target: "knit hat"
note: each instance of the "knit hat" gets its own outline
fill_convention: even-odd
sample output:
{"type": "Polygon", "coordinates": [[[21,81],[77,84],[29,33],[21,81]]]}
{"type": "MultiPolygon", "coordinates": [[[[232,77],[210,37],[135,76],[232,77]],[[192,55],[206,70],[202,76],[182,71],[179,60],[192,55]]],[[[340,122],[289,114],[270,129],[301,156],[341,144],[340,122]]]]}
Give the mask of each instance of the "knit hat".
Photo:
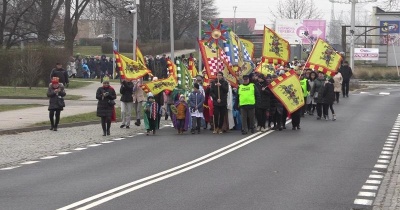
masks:
{"type": "Polygon", "coordinates": [[[51,83],[54,84],[59,84],[59,78],[57,77],[52,77],[51,83]]]}
{"type": "Polygon", "coordinates": [[[149,98],[153,98],[154,100],[154,96],[150,91],[147,95],[148,100],[149,98]]]}
{"type": "Polygon", "coordinates": [[[103,83],[111,81],[110,80],[110,78],[108,76],[104,76],[103,79],[103,83]]]}

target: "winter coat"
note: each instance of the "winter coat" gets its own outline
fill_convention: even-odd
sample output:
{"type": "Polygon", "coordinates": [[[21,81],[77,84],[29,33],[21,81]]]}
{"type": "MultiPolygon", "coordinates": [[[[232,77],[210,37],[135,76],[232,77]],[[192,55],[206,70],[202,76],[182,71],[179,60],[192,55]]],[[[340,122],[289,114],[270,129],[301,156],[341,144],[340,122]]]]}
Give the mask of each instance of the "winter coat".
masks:
{"type": "Polygon", "coordinates": [[[63,110],[63,107],[59,106],[58,101],[58,97],[65,97],[66,93],[65,92],[64,85],[61,83],[60,82],[58,87],[60,90],[57,95],[57,93],[54,91],[58,88],[53,88],[52,84],[50,82],[47,93],[47,97],[51,99],[49,99],[49,104],[48,108],[49,112],[51,110],[63,110]]]}
{"type": "Polygon", "coordinates": [[[352,70],[350,66],[346,66],[342,65],[339,70],[339,71],[342,75],[344,81],[349,81],[353,73],[352,74],[352,70]]]}
{"type": "Polygon", "coordinates": [[[323,103],[328,104],[333,104],[335,100],[334,85],[332,83],[328,82],[325,85],[322,96],[323,96],[323,103]]]}
{"type": "Polygon", "coordinates": [[[324,88],[325,79],[316,79],[315,81],[314,79],[314,84],[311,91],[311,95],[312,95],[316,102],[317,103],[323,103],[323,96],[322,96],[324,88]]]}
{"type": "Polygon", "coordinates": [[[189,97],[190,110],[197,108],[198,111],[202,113],[204,109],[203,105],[205,100],[203,94],[199,92],[192,92],[190,96],[189,97]]]}
{"type": "Polygon", "coordinates": [[[333,77],[334,81],[334,92],[341,92],[342,87],[341,85],[343,81],[343,78],[340,72],[339,72],[333,77]]]}
{"type": "Polygon", "coordinates": [[[146,99],[144,97],[144,93],[141,87],[140,86],[142,83],[141,79],[137,80],[139,81],[134,82],[133,93],[133,101],[134,103],[138,102],[142,102],[146,99]]]}
{"type": "Polygon", "coordinates": [[[259,82],[255,84],[258,94],[256,96],[256,102],[255,107],[261,109],[265,109],[269,110],[270,108],[270,94],[272,94],[269,89],[265,83],[259,83],[259,82]],[[263,91],[262,88],[265,87],[265,88],[263,91]]]}
{"type": "Polygon", "coordinates": [[[123,102],[133,102],[133,95],[132,97],[133,92],[133,88],[134,86],[132,82],[129,82],[123,81],[120,88],[121,98],[120,100],[123,102]]]}
{"type": "Polygon", "coordinates": [[[112,117],[114,106],[111,106],[109,103],[110,100],[115,100],[116,98],[116,93],[114,89],[110,86],[108,88],[100,87],[97,89],[96,96],[97,101],[98,99],[97,110],[97,116],[100,117],[112,117]],[[101,95],[106,92],[108,92],[108,95],[106,96],[101,95]]]}
{"type": "Polygon", "coordinates": [[[218,86],[216,85],[218,82],[218,80],[216,79],[211,83],[210,92],[210,96],[212,97],[214,106],[224,106],[226,107],[228,103],[227,102],[228,92],[229,86],[228,88],[228,83],[227,81],[223,79],[219,81],[221,85],[219,88],[220,98],[221,102],[219,104],[218,101],[218,86]]]}
{"type": "Polygon", "coordinates": [[[67,71],[65,71],[65,70],[61,68],[62,69],[53,69],[51,72],[50,76],[50,80],[52,80],[53,77],[58,77],[59,79],[59,83],[62,83],[64,86],[69,83],[69,79],[67,71]]]}

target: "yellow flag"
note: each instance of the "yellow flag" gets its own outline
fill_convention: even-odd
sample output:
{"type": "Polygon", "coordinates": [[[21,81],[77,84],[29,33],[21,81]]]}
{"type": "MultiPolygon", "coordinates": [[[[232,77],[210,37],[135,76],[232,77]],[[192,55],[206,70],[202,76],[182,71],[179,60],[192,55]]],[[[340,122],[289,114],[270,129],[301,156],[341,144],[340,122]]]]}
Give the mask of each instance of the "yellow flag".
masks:
{"type": "Polygon", "coordinates": [[[279,64],[283,65],[288,62],[289,62],[290,56],[290,47],[289,42],[284,39],[281,37],[271,29],[267,28],[269,27],[264,26],[264,35],[262,55],[266,59],[268,63],[279,64]]]}
{"type": "Polygon", "coordinates": [[[145,65],[145,60],[143,55],[141,51],[138,46],[137,44],[136,47],[136,61],[140,62],[145,65]]]}
{"type": "Polygon", "coordinates": [[[334,76],[338,70],[340,66],[342,58],[340,54],[335,51],[328,43],[321,39],[318,39],[305,65],[306,68],[309,68],[323,72],[329,76],[334,76]]]}
{"type": "Polygon", "coordinates": [[[280,76],[276,79],[268,86],[273,94],[276,96],[288,111],[290,114],[301,108],[304,104],[304,97],[301,85],[298,77],[295,71],[292,70],[280,76]]]}
{"type": "Polygon", "coordinates": [[[116,57],[116,63],[119,69],[121,77],[121,79],[125,79],[134,80],[141,78],[147,74],[151,72],[145,65],[139,62],[137,62],[115,51],[114,52],[114,53],[116,57]]]}
{"type": "Polygon", "coordinates": [[[177,84],[175,80],[171,74],[168,78],[149,82],[140,86],[143,90],[143,91],[147,93],[150,92],[154,95],[156,95],[161,92],[165,90],[168,90],[173,91],[177,84]]]}
{"type": "Polygon", "coordinates": [[[241,38],[240,39],[240,40],[243,44],[245,47],[251,58],[252,59],[254,55],[254,45],[251,41],[241,38]]]}
{"type": "Polygon", "coordinates": [[[197,69],[193,58],[189,58],[188,67],[188,69],[191,73],[192,78],[196,77],[198,75],[198,71],[197,69]]]}
{"type": "Polygon", "coordinates": [[[266,76],[266,75],[271,74],[269,75],[274,75],[275,73],[274,67],[269,65],[272,65],[270,64],[263,59],[263,61],[256,67],[255,71],[262,74],[266,76]]]}
{"type": "Polygon", "coordinates": [[[178,79],[177,76],[177,68],[175,64],[173,63],[171,59],[167,59],[167,65],[169,76],[171,76],[175,79],[176,83],[178,79]]]}

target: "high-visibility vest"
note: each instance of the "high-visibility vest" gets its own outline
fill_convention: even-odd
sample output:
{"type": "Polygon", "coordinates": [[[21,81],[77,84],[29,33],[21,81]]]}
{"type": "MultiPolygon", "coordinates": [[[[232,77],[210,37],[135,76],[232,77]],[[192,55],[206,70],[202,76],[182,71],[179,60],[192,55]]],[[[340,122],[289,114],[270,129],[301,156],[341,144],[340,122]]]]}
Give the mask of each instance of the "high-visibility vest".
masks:
{"type": "Polygon", "coordinates": [[[251,83],[247,85],[243,85],[243,84],[239,86],[238,95],[239,93],[239,106],[250,105],[255,105],[255,85],[252,83],[251,83]]]}
{"type": "Polygon", "coordinates": [[[305,98],[306,97],[309,95],[309,91],[307,91],[307,86],[308,80],[305,78],[301,80],[300,79],[300,83],[303,90],[303,94],[305,98]]]}

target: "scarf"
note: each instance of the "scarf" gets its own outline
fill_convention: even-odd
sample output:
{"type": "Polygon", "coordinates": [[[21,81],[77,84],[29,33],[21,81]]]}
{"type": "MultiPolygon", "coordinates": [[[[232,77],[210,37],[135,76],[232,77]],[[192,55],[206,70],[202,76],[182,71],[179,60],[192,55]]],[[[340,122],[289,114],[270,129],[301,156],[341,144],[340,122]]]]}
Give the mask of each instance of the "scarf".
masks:
{"type": "Polygon", "coordinates": [[[157,117],[157,104],[158,103],[154,102],[151,104],[151,116],[150,117],[155,120],[157,117]]]}

